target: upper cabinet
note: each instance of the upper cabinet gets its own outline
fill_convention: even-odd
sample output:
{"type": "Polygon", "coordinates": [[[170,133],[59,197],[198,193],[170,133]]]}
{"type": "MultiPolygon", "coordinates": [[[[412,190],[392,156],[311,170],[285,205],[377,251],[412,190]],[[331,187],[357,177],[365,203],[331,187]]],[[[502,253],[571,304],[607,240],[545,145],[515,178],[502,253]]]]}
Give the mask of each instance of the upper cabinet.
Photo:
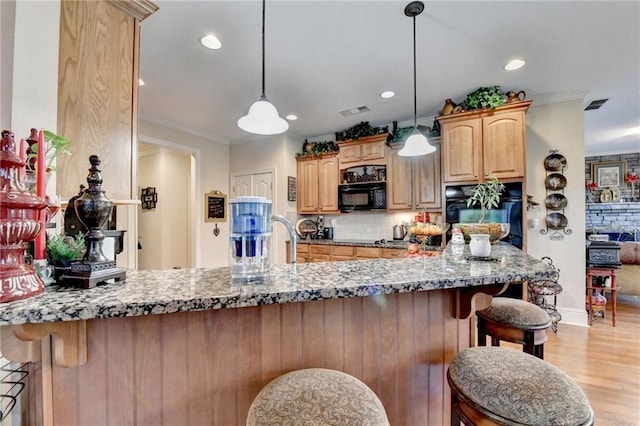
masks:
{"type": "Polygon", "coordinates": [[[338,182],[339,173],[338,158],[336,154],[332,156],[327,156],[317,159],[305,159],[301,158],[297,159],[297,212],[301,214],[332,213],[338,213],[338,182]]]}
{"type": "Polygon", "coordinates": [[[353,162],[354,163],[367,162],[371,160],[385,160],[386,149],[385,144],[388,135],[386,134],[375,135],[361,138],[359,140],[350,142],[339,142],[340,152],[339,156],[340,164],[345,165],[341,168],[350,167],[353,162]]]}
{"type": "Polygon", "coordinates": [[[389,149],[387,164],[387,210],[405,210],[420,209],[435,210],[441,208],[441,168],[440,144],[431,142],[436,148],[435,152],[426,156],[414,157],[402,157],[398,155],[399,149],[389,149]]]}
{"type": "Polygon", "coordinates": [[[500,179],[516,179],[525,177],[526,128],[525,114],[532,101],[524,101],[505,105],[491,110],[473,111],[438,117],[441,128],[443,179],[445,183],[456,182],[473,182],[482,181],[494,176],[500,179]]]}

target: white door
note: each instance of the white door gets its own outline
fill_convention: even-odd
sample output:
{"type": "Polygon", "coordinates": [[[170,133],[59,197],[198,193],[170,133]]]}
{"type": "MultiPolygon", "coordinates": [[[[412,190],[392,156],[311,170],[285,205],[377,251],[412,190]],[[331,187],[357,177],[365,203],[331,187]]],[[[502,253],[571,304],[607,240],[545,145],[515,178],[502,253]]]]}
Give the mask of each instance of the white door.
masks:
{"type": "Polygon", "coordinates": [[[265,172],[263,173],[232,175],[232,191],[233,197],[246,196],[261,196],[273,201],[273,172],[265,172]]]}

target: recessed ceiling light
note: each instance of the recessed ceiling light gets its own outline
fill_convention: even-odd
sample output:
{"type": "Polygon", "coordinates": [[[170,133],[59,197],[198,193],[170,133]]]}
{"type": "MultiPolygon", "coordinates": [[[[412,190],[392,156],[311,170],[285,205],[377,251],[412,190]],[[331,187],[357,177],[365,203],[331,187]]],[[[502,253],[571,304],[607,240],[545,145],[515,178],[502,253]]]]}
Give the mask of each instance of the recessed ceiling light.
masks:
{"type": "Polygon", "coordinates": [[[144,86],[145,84],[145,82],[141,79],[139,77],[139,86],[144,86]]]}
{"type": "Polygon", "coordinates": [[[222,46],[221,42],[219,40],[216,36],[212,34],[208,34],[200,39],[201,44],[205,47],[209,49],[216,50],[221,48],[222,46]]]}
{"type": "Polygon", "coordinates": [[[520,59],[513,59],[506,64],[504,68],[505,70],[510,71],[518,69],[524,66],[525,65],[525,61],[520,59]]]}
{"type": "Polygon", "coordinates": [[[290,121],[298,120],[297,119],[298,117],[297,116],[293,114],[290,114],[285,117],[285,118],[290,121]]]}
{"type": "Polygon", "coordinates": [[[393,97],[395,96],[395,92],[391,91],[382,91],[384,92],[380,93],[380,97],[384,99],[388,99],[393,97]]]}

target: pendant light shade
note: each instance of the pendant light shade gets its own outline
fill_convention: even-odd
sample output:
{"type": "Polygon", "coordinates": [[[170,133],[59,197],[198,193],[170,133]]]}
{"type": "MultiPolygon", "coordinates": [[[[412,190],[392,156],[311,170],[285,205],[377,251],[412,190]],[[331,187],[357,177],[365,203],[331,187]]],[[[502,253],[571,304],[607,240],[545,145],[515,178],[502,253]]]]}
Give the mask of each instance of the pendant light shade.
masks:
{"type": "Polygon", "coordinates": [[[250,133],[262,135],[273,135],[285,132],[289,127],[288,122],[280,117],[275,106],[263,95],[260,99],[253,103],[250,108],[248,114],[240,118],[237,123],[239,128],[250,133]]]}
{"type": "Polygon", "coordinates": [[[422,13],[424,9],[424,3],[420,1],[415,1],[408,4],[405,8],[404,12],[406,16],[413,18],[413,66],[414,88],[414,131],[407,139],[403,148],[398,153],[399,156],[411,157],[425,155],[435,152],[436,148],[428,142],[428,139],[418,131],[417,124],[417,110],[416,53],[416,16],[422,13]]]}
{"type": "Polygon", "coordinates": [[[436,151],[436,148],[428,142],[428,139],[422,134],[416,131],[408,137],[403,148],[398,152],[398,155],[407,157],[427,155],[436,151]]]}
{"type": "Polygon", "coordinates": [[[247,132],[260,135],[271,135],[283,133],[289,128],[288,122],[280,117],[276,108],[267,98],[265,92],[265,18],[266,0],[263,0],[262,19],[262,93],[259,99],[251,105],[248,114],[240,118],[237,123],[238,127],[247,132]]]}

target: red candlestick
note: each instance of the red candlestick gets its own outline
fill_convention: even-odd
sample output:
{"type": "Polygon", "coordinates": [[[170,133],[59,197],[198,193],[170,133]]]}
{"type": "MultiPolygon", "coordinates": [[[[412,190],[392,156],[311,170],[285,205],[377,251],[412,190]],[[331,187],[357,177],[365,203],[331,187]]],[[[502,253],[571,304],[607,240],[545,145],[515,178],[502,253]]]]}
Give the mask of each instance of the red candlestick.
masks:
{"type": "MultiPolygon", "coordinates": [[[[46,201],[46,173],[45,154],[46,148],[44,138],[44,134],[41,129],[38,134],[37,170],[36,177],[36,193],[39,198],[46,201]]],[[[34,244],[34,258],[38,260],[45,259],[46,257],[46,209],[40,211],[40,215],[39,219],[42,225],[41,231],[36,238],[34,244]]]]}
{"type": "Polygon", "coordinates": [[[19,157],[21,161],[25,163],[25,165],[19,169],[19,176],[22,181],[23,176],[24,178],[26,168],[26,162],[25,161],[26,157],[26,151],[25,142],[24,138],[21,138],[19,146],[19,157]]]}

